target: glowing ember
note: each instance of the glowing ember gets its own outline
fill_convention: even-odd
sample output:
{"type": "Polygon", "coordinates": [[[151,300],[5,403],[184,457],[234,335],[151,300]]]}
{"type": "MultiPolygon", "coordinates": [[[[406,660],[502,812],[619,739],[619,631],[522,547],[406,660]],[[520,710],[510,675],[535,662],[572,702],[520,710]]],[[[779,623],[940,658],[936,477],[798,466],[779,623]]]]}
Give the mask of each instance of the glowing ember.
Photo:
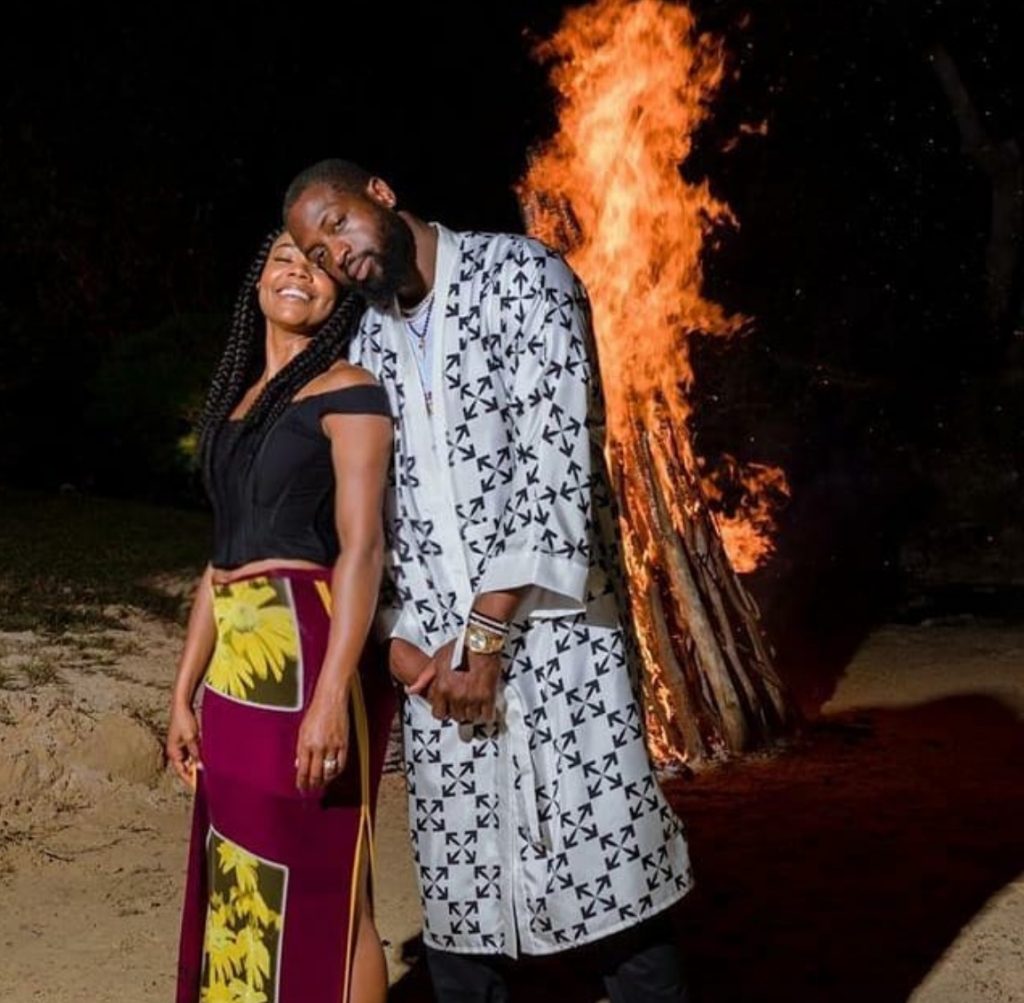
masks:
{"type": "MultiPolygon", "coordinates": [[[[682,744],[690,751],[700,735],[668,735],[670,729],[700,728],[700,711],[694,707],[691,722],[678,722],[682,693],[671,694],[672,681],[662,670],[681,633],[697,629],[680,621],[687,572],[674,567],[676,539],[681,547],[701,519],[711,527],[703,536],[717,536],[707,514],[726,494],[718,482],[703,483],[688,437],[693,377],[687,337],[691,334],[730,336],[748,323],[702,296],[702,248],[715,226],[736,223],[728,207],[712,195],[706,182],[685,180],[679,169],[723,79],[725,60],[720,41],[695,31],[695,18],[685,6],[650,0],[601,0],[568,12],[558,33],[538,50],[538,57],[552,64],[551,78],[561,96],[558,134],[534,157],[518,192],[531,234],[564,250],[591,295],[609,423],[609,454],[623,506],[624,545],[635,615],[648,667],[648,683],[657,752],[665,759],[682,744]]],[[[771,507],[787,491],[783,472],[764,467],[742,469],[734,460],[723,468],[732,481],[730,513],[715,516],[732,568],[748,572],[771,551],[771,507]]],[[[718,547],[700,538],[697,547],[718,547]]]]}

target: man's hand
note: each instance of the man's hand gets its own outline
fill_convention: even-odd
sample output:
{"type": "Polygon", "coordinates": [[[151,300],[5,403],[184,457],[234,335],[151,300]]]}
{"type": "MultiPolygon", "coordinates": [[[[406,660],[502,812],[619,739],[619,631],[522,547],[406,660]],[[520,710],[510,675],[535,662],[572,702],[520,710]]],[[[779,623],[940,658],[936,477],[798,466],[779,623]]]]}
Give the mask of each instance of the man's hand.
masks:
{"type": "Polygon", "coordinates": [[[465,651],[464,656],[465,671],[456,671],[450,667],[451,653],[454,642],[449,642],[431,661],[427,671],[434,670],[428,696],[434,717],[439,720],[451,719],[459,723],[489,723],[495,720],[496,712],[495,706],[498,686],[501,676],[501,654],[484,655],[465,651]]]}

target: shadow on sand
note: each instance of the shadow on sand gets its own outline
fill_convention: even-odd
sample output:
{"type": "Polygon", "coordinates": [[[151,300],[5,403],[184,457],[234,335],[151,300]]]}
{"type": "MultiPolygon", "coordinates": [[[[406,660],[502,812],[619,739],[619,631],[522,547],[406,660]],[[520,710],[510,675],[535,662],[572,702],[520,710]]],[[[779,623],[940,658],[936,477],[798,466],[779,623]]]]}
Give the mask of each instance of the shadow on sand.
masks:
{"type": "MultiPolygon", "coordinates": [[[[665,790],[687,825],[698,885],[678,913],[679,938],[700,1003],[736,1003],[783,1000],[789,1003],[903,1003],[986,900],[1024,870],[1024,723],[997,701],[987,697],[957,697],[902,710],[868,710],[819,722],[794,746],[780,754],[736,762],[688,780],[668,782],[665,790]]],[[[536,1003],[593,1003],[604,995],[571,953],[559,959],[524,966],[512,997],[536,1003]]],[[[433,999],[421,959],[388,996],[399,1003],[433,999]]]]}

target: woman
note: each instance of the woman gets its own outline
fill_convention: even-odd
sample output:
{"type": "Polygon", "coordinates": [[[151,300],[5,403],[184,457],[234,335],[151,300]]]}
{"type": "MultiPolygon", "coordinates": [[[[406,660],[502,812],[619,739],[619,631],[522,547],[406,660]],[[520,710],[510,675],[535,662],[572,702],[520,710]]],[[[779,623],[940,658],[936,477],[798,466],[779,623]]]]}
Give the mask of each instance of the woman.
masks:
{"type": "Polygon", "coordinates": [[[391,423],[385,394],[367,372],[340,359],[362,309],[354,297],[339,298],[333,283],[283,234],[268,239],[247,278],[236,305],[229,341],[213,379],[201,425],[200,456],[215,515],[214,553],[195,597],[172,700],[166,752],[177,773],[196,790],[179,960],[178,1003],[332,1003],[384,1001],[387,981],[383,952],[370,913],[368,869],[373,808],[393,706],[392,688],[382,661],[366,647],[380,581],[383,555],[382,504],[391,446],[391,423]],[[205,673],[201,736],[193,710],[194,693],[205,673]]]}

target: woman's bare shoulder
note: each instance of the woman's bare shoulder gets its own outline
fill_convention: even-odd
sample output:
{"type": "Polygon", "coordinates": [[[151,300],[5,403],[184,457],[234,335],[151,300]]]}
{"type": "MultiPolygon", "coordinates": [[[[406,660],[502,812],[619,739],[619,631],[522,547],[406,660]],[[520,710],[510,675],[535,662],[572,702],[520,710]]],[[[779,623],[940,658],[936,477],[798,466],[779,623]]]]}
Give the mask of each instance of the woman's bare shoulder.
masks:
{"type": "Polygon", "coordinates": [[[328,370],[318,376],[303,388],[300,398],[317,394],[328,393],[357,386],[379,386],[380,384],[370,372],[362,367],[343,361],[335,362],[328,370]]]}

